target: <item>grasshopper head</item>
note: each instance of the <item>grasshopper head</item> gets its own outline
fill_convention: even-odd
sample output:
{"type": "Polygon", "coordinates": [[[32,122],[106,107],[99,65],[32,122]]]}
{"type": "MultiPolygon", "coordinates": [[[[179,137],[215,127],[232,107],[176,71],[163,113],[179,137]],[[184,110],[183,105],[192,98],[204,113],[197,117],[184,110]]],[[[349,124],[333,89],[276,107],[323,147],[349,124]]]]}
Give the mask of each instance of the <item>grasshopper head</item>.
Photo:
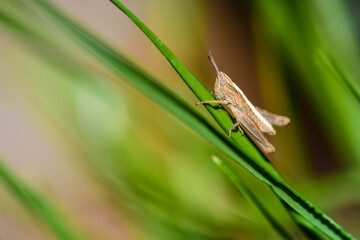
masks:
{"type": "Polygon", "coordinates": [[[215,88],[222,86],[224,86],[229,83],[228,82],[229,77],[218,69],[217,64],[216,64],[214,59],[210,51],[209,51],[208,55],[209,59],[213,66],[217,74],[217,76],[215,84],[215,88]]]}
{"type": "Polygon", "coordinates": [[[216,79],[216,85],[220,85],[222,87],[230,83],[231,80],[230,79],[226,74],[220,71],[220,73],[219,71],[216,79]]]}

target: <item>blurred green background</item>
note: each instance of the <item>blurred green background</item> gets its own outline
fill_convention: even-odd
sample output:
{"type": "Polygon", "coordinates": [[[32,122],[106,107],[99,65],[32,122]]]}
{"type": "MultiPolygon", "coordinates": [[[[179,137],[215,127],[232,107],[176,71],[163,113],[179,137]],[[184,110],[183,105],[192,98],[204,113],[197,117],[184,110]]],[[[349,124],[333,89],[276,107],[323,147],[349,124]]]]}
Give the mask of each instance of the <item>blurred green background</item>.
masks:
{"type": "MultiPolygon", "coordinates": [[[[211,155],[220,156],[233,168],[275,217],[297,239],[305,239],[271,191],[247,172],[150,100],[112,74],[48,20],[17,1],[0,0],[0,153],[9,169],[50,202],[63,215],[66,222],[86,239],[281,239],[263,217],[236,189],[211,161],[211,155]],[[44,42],[33,39],[28,30],[37,33],[44,42]]],[[[277,150],[268,157],[277,169],[292,186],[356,237],[360,237],[360,127],[359,101],[346,81],[359,85],[359,43],[360,1],[320,0],[293,1],[239,0],[210,1],[200,0],[127,0],[123,3],[145,22],[211,92],[216,76],[205,54],[211,50],[219,67],[239,86],[253,103],[272,112],[291,117],[292,123],[286,128],[277,128],[277,135],[270,138],[277,150]]],[[[158,51],[127,17],[107,1],[85,0],[56,0],[56,6],[150,73],[193,106],[198,101],[158,51]]],[[[56,237],[4,185],[0,184],[0,239],[52,239],[56,237]]],[[[197,107],[197,111],[209,116],[203,107],[197,107]]]]}

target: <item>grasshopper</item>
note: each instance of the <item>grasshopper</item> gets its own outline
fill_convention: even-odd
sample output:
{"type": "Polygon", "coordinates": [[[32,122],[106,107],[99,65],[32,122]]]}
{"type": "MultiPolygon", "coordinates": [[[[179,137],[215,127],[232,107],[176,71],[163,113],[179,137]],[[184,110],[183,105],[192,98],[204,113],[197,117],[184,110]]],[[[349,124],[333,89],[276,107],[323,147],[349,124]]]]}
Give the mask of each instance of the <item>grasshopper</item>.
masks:
{"type": "Polygon", "coordinates": [[[214,91],[215,100],[203,101],[196,103],[197,106],[201,104],[222,104],[235,119],[236,123],[229,129],[229,138],[231,135],[232,131],[238,127],[239,131],[244,135],[243,129],[247,132],[249,132],[260,146],[267,154],[275,151],[275,148],[264,135],[264,133],[275,136],[276,132],[272,125],[285,126],[290,123],[290,119],[287,117],[274,114],[253,105],[247,98],[239,87],[224,73],[219,70],[210,51],[209,50],[208,56],[217,74],[214,91]]]}

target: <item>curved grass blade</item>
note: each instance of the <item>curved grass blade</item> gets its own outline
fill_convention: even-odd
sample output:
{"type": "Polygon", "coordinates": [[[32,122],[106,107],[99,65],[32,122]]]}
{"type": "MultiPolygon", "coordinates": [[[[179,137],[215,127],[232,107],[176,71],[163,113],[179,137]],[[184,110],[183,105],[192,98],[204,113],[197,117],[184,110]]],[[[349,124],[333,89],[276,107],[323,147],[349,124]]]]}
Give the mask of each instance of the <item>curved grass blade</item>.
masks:
{"type": "Polygon", "coordinates": [[[214,162],[223,172],[234,184],[236,187],[244,196],[250,203],[254,205],[266,219],[269,223],[278,233],[283,239],[292,239],[285,229],[276,221],[266,209],[257,197],[252,193],[250,189],[247,188],[233,171],[219,158],[213,155],[212,159],[214,162]]]}
{"type": "MultiPolygon", "coordinates": [[[[223,133],[218,132],[212,125],[180,100],[172,93],[163,87],[152,78],[107,45],[77,25],[66,17],[49,3],[41,0],[35,1],[22,1],[22,3],[34,7],[39,7],[40,11],[54,21],[84,47],[92,53],[103,64],[116,74],[123,77],[129,83],[134,86],[169,111],[195,131],[243,166],[258,178],[273,188],[277,195],[286,202],[301,215],[320,230],[333,239],[354,239],[350,234],[288,185],[255,146],[246,138],[235,132],[232,141],[223,133]]],[[[120,2],[114,1],[118,7],[122,10],[147,33],[150,38],[159,49],[167,58],[171,64],[201,100],[206,100],[213,99],[212,95],[205,88],[186,68],[156,36],[127,9],[120,2]]],[[[228,130],[232,124],[232,119],[225,110],[221,109],[216,110],[208,107],[209,112],[213,115],[223,129],[228,130]]]]}
{"type": "Polygon", "coordinates": [[[320,63],[325,66],[327,70],[333,74],[335,78],[337,78],[348,90],[355,99],[360,103],[360,88],[354,81],[354,80],[349,77],[345,72],[338,61],[331,55],[328,53],[319,50],[318,54],[321,62],[320,63]]]}
{"type": "Polygon", "coordinates": [[[83,237],[81,237],[79,233],[70,225],[65,217],[50,203],[47,200],[32,189],[24,182],[12,172],[12,170],[5,165],[4,161],[0,157],[0,180],[16,199],[20,202],[34,215],[38,218],[56,235],[58,239],[75,240],[86,239],[83,237]]]}

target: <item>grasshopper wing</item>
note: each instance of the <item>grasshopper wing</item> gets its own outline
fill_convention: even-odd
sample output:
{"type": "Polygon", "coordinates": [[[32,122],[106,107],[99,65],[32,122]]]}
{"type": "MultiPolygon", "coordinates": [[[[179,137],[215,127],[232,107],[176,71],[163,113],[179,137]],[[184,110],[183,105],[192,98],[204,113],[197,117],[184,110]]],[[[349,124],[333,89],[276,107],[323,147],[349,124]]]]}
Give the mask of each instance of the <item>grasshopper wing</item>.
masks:
{"type": "Polygon", "coordinates": [[[255,107],[258,112],[270,123],[277,126],[286,126],[290,123],[290,119],[288,117],[277,115],[273,113],[271,113],[265,110],[258,107],[255,107]]]}
{"type": "Polygon", "coordinates": [[[263,134],[258,126],[255,121],[252,120],[250,116],[246,114],[242,114],[241,119],[241,124],[247,131],[251,133],[251,134],[257,141],[265,152],[268,153],[274,152],[275,150],[274,146],[271,144],[263,134]]]}

